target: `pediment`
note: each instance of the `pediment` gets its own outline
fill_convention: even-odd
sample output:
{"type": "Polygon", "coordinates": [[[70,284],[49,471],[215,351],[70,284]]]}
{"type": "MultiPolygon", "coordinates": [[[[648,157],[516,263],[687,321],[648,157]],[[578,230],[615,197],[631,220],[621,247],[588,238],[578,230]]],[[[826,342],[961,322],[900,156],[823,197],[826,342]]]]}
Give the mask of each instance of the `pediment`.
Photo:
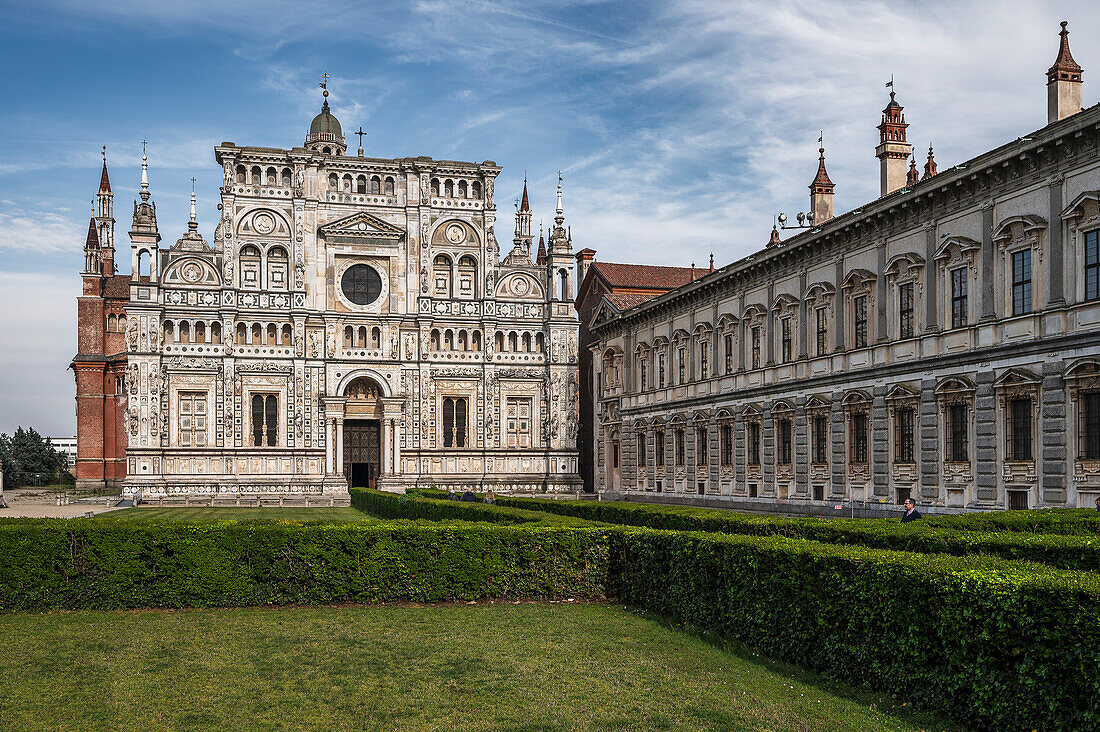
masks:
{"type": "Polygon", "coordinates": [[[210,286],[221,286],[221,280],[218,270],[206,259],[192,256],[178,259],[169,264],[161,278],[165,285],[210,286]]]}
{"type": "Polygon", "coordinates": [[[379,218],[364,212],[358,212],[323,225],[319,229],[319,233],[329,239],[375,240],[398,241],[406,235],[404,230],[379,218]]]}
{"type": "Polygon", "coordinates": [[[620,314],[620,313],[605,297],[597,306],[591,320],[591,325],[596,326],[611,320],[620,314]]]}

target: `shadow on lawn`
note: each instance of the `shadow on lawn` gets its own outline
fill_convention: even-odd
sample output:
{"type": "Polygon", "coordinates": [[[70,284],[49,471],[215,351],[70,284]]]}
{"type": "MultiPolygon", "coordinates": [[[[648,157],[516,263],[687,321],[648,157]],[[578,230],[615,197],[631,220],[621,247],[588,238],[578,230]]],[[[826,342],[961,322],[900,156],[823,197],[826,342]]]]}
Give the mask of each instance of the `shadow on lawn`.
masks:
{"type": "Polygon", "coordinates": [[[885,693],[875,691],[798,666],[769,658],[742,642],[726,638],[689,624],[677,623],[657,614],[627,606],[621,606],[626,611],[673,631],[688,634],[724,652],[731,654],[768,672],[788,677],[826,693],[845,698],[874,709],[884,715],[926,730],[941,730],[945,732],[966,732],[967,728],[942,715],[926,709],[919,708],[885,693]]]}

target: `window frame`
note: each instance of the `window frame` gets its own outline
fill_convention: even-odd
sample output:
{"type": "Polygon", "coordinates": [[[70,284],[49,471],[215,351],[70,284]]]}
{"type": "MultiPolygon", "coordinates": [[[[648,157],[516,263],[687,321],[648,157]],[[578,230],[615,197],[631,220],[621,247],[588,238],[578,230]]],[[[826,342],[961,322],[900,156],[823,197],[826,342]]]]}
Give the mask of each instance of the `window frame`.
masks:
{"type": "Polygon", "coordinates": [[[1031,247],[1027,247],[1010,252],[1011,300],[1011,313],[1013,317],[1033,313],[1033,255],[1031,247]]]}
{"type": "Polygon", "coordinates": [[[469,397],[464,395],[445,395],[441,397],[440,442],[443,449],[454,449],[469,447],[469,397]],[[450,414],[448,414],[448,402],[450,402],[450,414]],[[462,411],[458,410],[461,403],[462,411]],[[462,431],[458,430],[461,425],[462,431]]]}

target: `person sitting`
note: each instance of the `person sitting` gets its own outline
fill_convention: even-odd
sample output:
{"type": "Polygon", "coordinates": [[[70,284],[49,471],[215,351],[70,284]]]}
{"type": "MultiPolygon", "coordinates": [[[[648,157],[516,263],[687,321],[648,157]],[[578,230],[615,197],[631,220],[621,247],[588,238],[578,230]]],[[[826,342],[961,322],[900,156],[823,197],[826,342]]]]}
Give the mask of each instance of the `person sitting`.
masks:
{"type": "Polygon", "coordinates": [[[463,502],[479,502],[478,498],[473,491],[472,488],[467,488],[459,500],[463,502]]]}
{"type": "Polygon", "coordinates": [[[488,490],[485,495],[484,502],[488,504],[495,504],[495,496],[493,490],[488,490]]]}
{"type": "Polygon", "coordinates": [[[905,511],[906,511],[902,518],[902,522],[908,522],[918,520],[922,518],[922,515],[915,509],[915,501],[911,498],[907,498],[904,502],[905,511]]]}
{"type": "Polygon", "coordinates": [[[448,489],[448,500],[459,500],[459,496],[453,489],[448,489]]]}

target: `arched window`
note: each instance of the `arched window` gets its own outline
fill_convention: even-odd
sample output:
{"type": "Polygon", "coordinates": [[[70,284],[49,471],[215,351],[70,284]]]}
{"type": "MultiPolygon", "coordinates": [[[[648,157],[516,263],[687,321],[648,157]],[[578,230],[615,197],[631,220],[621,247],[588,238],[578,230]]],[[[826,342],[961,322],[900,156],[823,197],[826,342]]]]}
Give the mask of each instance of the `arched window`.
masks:
{"type": "Polygon", "coordinates": [[[440,350],[440,333],[438,329],[433,329],[430,334],[430,349],[434,351],[440,350]]]}
{"type": "Polygon", "coordinates": [[[285,324],[282,326],[281,341],[281,345],[287,346],[292,345],[292,328],[290,324],[285,324]]]}
{"type": "Polygon", "coordinates": [[[468,335],[466,330],[458,330],[458,337],[457,350],[464,351],[469,350],[468,339],[468,335]]]}
{"type": "Polygon", "coordinates": [[[349,174],[345,174],[343,177],[343,184],[342,188],[344,191],[351,192],[352,190],[352,176],[349,174]]]}
{"type": "Polygon", "coordinates": [[[266,172],[266,177],[265,184],[271,186],[277,185],[278,181],[278,177],[277,170],[273,167],[269,167],[266,172]]]}
{"type": "Polygon", "coordinates": [[[267,275],[267,289],[282,290],[287,289],[288,283],[289,262],[287,250],[279,246],[271,248],[268,252],[267,275]]]}
{"type": "Polygon", "coordinates": [[[454,350],[454,335],[452,330],[448,329],[444,331],[444,337],[443,350],[450,351],[454,350]]]}
{"type": "Polygon", "coordinates": [[[437,197],[440,195],[440,181],[436,178],[432,178],[430,182],[430,195],[437,197]]]}
{"type": "Polygon", "coordinates": [[[245,184],[247,181],[247,168],[243,165],[238,165],[236,169],[236,180],[238,184],[245,184]]]}
{"type": "Polygon", "coordinates": [[[260,278],[260,253],[259,249],[251,245],[245,245],[240,251],[240,281],[242,288],[251,289],[259,289],[261,285],[260,278]]]}
{"type": "Polygon", "coordinates": [[[206,343],[206,328],[204,323],[201,321],[195,324],[194,335],[194,342],[199,343],[206,343]]]}
{"type": "Polygon", "coordinates": [[[344,328],[343,339],[343,347],[346,349],[354,347],[354,330],[351,325],[344,328]]]}
{"type": "Polygon", "coordinates": [[[283,187],[290,187],[292,183],[292,174],[290,168],[284,168],[282,171],[282,180],[281,182],[283,187]]]}
{"type": "Polygon", "coordinates": [[[191,343],[191,332],[189,323],[186,321],[181,321],[179,328],[179,339],[181,343],[191,343]]]}
{"type": "Polygon", "coordinates": [[[357,336],[356,347],[362,348],[366,348],[367,342],[367,330],[365,326],[360,326],[357,332],[357,336]]]}
{"type": "Polygon", "coordinates": [[[433,262],[434,294],[438,297],[449,298],[451,295],[451,285],[452,277],[451,260],[444,255],[437,255],[433,262]]]}
{"type": "Polygon", "coordinates": [[[326,154],[331,154],[331,148],[327,146],[322,149],[322,153],[328,155],[326,154]]]}
{"type": "Polygon", "coordinates": [[[395,181],[393,177],[386,177],[384,184],[384,195],[391,196],[395,195],[395,181]]]}
{"type": "Polygon", "coordinates": [[[567,301],[571,299],[571,294],[569,286],[569,281],[568,272],[564,269],[559,271],[558,275],[561,295],[560,300],[567,301]]]}
{"type": "Polygon", "coordinates": [[[459,198],[467,198],[468,188],[467,182],[465,180],[461,180],[458,184],[458,192],[457,194],[459,198]]]}
{"type": "Polygon", "coordinates": [[[371,331],[371,348],[375,349],[379,349],[381,346],[381,331],[379,327],[374,327],[371,331]]]}
{"type": "Polygon", "coordinates": [[[277,330],[275,324],[268,324],[266,330],[266,338],[264,344],[267,345],[277,345],[277,330]]]}
{"type": "Polygon", "coordinates": [[[253,394],[251,400],[252,446],[275,446],[277,442],[278,409],[277,396],[273,394],[253,394]]]}
{"type": "Polygon", "coordinates": [[[236,345],[245,345],[247,340],[247,326],[243,323],[238,322],[236,326],[236,345]]]}
{"type": "Polygon", "coordinates": [[[444,184],[444,197],[454,197],[454,183],[452,179],[447,179],[444,184]]]}
{"type": "Polygon", "coordinates": [[[210,340],[215,344],[221,344],[222,339],[221,323],[215,322],[211,325],[210,332],[210,340]]]}
{"type": "Polygon", "coordinates": [[[372,176],[370,184],[370,192],[373,194],[381,194],[381,180],[379,176],[375,175],[376,176],[372,176]]]}
{"type": "Polygon", "coordinates": [[[536,351],[540,353],[544,351],[544,334],[540,332],[536,334],[535,341],[536,351]]]}
{"type": "Polygon", "coordinates": [[[498,352],[502,352],[504,349],[504,336],[501,331],[497,331],[494,336],[494,340],[495,350],[498,352]]]}
{"type": "Polygon", "coordinates": [[[138,255],[138,271],[137,273],[139,277],[149,277],[151,269],[151,255],[147,250],[142,250],[138,255]]]}
{"type": "Polygon", "coordinates": [[[359,175],[356,180],[356,189],[357,193],[367,193],[367,186],[366,177],[362,175],[359,175]]]}
{"type": "Polygon", "coordinates": [[[522,348],[523,352],[528,353],[531,351],[531,334],[526,332],[522,334],[522,348]]]}
{"type": "Polygon", "coordinates": [[[253,323],[251,327],[251,340],[250,344],[254,346],[262,345],[263,341],[263,334],[261,325],[257,323],[253,323]]]}
{"type": "Polygon", "coordinates": [[[260,166],[254,166],[251,171],[251,185],[262,185],[262,174],[260,166]]]}
{"type": "Polygon", "coordinates": [[[173,343],[175,338],[174,330],[174,326],[172,321],[164,321],[164,342],[167,344],[173,343]]]}
{"type": "Polygon", "coordinates": [[[476,181],[471,184],[471,197],[479,200],[482,196],[482,187],[480,182],[476,181]]]}
{"type": "Polygon", "coordinates": [[[339,187],[339,179],[336,173],[331,173],[328,179],[329,189],[332,191],[338,191],[339,187]]]}
{"type": "Polygon", "coordinates": [[[482,347],[481,340],[481,332],[476,330],[472,332],[472,347],[474,351],[480,351],[482,347]]]}
{"type": "Polygon", "coordinates": [[[460,258],[458,265],[458,296],[466,298],[472,298],[476,296],[475,287],[477,280],[477,261],[471,256],[465,255],[460,258]]]}
{"type": "Polygon", "coordinates": [[[108,332],[116,331],[116,325],[117,317],[113,314],[108,314],[106,321],[106,328],[108,332]]]}
{"type": "Polygon", "coordinates": [[[508,350],[511,352],[516,352],[518,349],[518,336],[516,332],[510,332],[508,338],[508,350]]]}

